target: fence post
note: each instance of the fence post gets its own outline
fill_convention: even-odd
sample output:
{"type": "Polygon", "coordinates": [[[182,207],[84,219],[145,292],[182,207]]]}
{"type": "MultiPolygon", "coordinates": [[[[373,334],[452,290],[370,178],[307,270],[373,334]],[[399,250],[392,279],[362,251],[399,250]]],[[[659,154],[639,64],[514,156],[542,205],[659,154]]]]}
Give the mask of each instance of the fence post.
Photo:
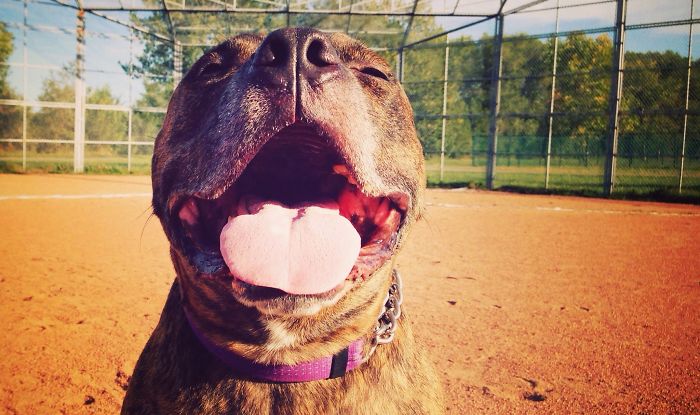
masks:
{"type": "Polygon", "coordinates": [[[441,141],[440,164],[440,183],[444,180],[445,147],[447,112],[447,99],[448,77],[449,53],[449,39],[446,34],[446,40],[444,64],[443,91],[442,113],[441,120],[442,118],[441,141]]]}
{"type": "Polygon", "coordinates": [[[498,128],[498,119],[500,108],[500,101],[502,53],[504,15],[501,13],[495,18],[495,31],[493,49],[493,64],[491,78],[490,109],[489,144],[486,177],[486,187],[493,190],[495,175],[497,150],[498,128]]]}
{"type": "MultiPolygon", "coordinates": [[[[74,125],[74,173],[80,173],[84,172],[85,130],[85,96],[84,73],[85,29],[85,11],[81,8],[77,11],[76,32],[76,40],[77,48],[76,52],[75,85],[75,102],[74,125]]],[[[82,7],[82,2],[77,3],[82,7]]]]}
{"type": "Polygon", "coordinates": [[[183,70],[182,57],[182,43],[178,41],[174,41],[173,46],[173,79],[174,83],[173,88],[177,87],[182,77],[183,70]]]}
{"type": "Polygon", "coordinates": [[[545,181],[545,189],[549,189],[551,162],[552,136],[553,134],[553,114],[555,106],[555,98],[557,71],[558,49],[559,13],[559,0],[557,0],[556,5],[555,30],[554,39],[554,44],[552,68],[552,75],[551,82],[552,82],[550,94],[550,105],[548,117],[548,132],[546,148],[546,158],[545,181]]]}
{"type": "Polygon", "coordinates": [[[128,142],[127,147],[127,172],[131,174],[132,168],[132,134],[133,112],[134,105],[133,100],[133,48],[133,44],[134,38],[133,33],[133,29],[129,28],[129,53],[128,74],[129,78],[128,85],[128,108],[129,106],[127,124],[127,138],[128,142]]]}
{"type": "Polygon", "coordinates": [[[619,113],[622,94],[624,67],[624,52],[625,30],[627,0],[617,0],[617,7],[615,27],[615,38],[613,54],[613,70],[611,80],[609,107],[608,131],[606,139],[606,159],[604,175],[604,192],[607,196],[611,195],[614,190],[616,171],[617,154],[619,133],[619,113]]]}
{"type": "MultiPolygon", "coordinates": [[[[686,145],[687,134],[688,114],[689,102],[690,86],[692,63],[692,44],[693,26],[692,19],[689,26],[687,58],[687,76],[685,101],[682,142],[680,156],[679,177],[678,190],[679,194],[682,193],[684,169],[684,164],[686,145]]],[[[694,1],[691,0],[690,11],[691,20],[694,12],[694,1]]]]}
{"type": "Polygon", "coordinates": [[[27,34],[28,16],[28,4],[29,0],[23,0],[23,24],[22,28],[23,44],[23,56],[22,75],[23,79],[22,94],[23,101],[22,110],[22,170],[26,172],[27,166],[27,125],[28,121],[27,116],[27,106],[28,96],[27,92],[28,84],[27,68],[28,64],[27,34]]]}

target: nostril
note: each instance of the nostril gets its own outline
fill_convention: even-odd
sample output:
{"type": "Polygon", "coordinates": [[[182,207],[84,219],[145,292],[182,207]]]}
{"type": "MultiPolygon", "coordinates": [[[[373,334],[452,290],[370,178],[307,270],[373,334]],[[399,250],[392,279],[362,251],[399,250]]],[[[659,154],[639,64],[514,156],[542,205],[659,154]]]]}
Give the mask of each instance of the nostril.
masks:
{"type": "Polygon", "coordinates": [[[271,38],[265,46],[258,51],[259,55],[257,62],[259,65],[266,66],[282,66],[288,61],[290,52],[288,42],[281,38],[271,38]]]}
{"type": "Polygon", "coordinates": [[[338,58],[334,50],[328,47],[325,41],[321,39],[313,39],[307,47],[306,57],[309,63],[319,67],[334,65],[338,63],[338,58]]]}

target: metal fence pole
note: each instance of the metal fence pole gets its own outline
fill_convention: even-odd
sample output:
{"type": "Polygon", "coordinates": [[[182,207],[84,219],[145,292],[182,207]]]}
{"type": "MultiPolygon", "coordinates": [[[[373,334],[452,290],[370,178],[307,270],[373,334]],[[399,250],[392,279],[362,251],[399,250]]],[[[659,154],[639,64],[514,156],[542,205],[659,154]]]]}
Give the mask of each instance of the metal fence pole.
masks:
{"type": "Polygon", "coordinates": [[[128,83],[129,88],[128,95],[128,108],[129,106],[127,124],[127,138],[128,142],[127,147],[127,170],[130,174],[132,170],[132,130],[133,108],[134,107],[133,100],[133,49],[133,44],[134,38],[133,29],[129,29],[129,55],[128,74],[129,78],[128,83]]]}
{"type": "Polygon", "coordinates": [[[354,0],[350,0],[350,4],[349,11],[348,11],[346,24],[345,33],[348,34],[350,33],[351,22],[353,9],[354,4],[354,0]]]}
{"type": "Polygon", "coordinates": [[[496,163],[498,131],[498,119],[500,108],[500,97],[502,68],[502,59],[503,27],[504,19],[504,14],[499,14],[495,20],[495,31],[493,49],[493,65],[491,77],[490,109],[491,115],[489,131],[489,142],[487,166],[486,177],[486,187],[492,190],[494,186],[496,163]]]}
{"type": "Polygon", "coordinates": [[[174,83],[173,87],[176,88],[180,81],[182,77],[183,68],[182,55],[182,43],[178,41],[174,41],[173,48],[173,79],[174,83]]]}
{"type": "Polygon", "coordinates": [[[403,50],[399,50],[397,51],[396,60],[396,75],[399,82],[402,82],[401,75],[402,66],[403,62],[403,50]]]}
{"type": "Polygon", "coordinates": [[[445,148],[446,129],[447,113],[447,100],[448,76],[449,54],[450,49],[449,46],[449,39],[446,35],[446,40],[444,64],[443,91],[442,114],[441,144],[440,161],[440,181],[442,182],[444,178],[445,148]]]}
{"type": "Polygon", "coordinates": [[[128,173],[132,173],[132,129],[133,109],[129,107],[128,116],[128,133],[127,131],[128,136],[127,153],[127,169],[128,173]]]}
{"type": "Polygon", "coordinates": [[[77,47],[75,75],[75,103],[74,126],[74,173],[80,173],[84,172],[85,130],[85,95],[84,74],[85,30],[85,12],[82,8],[77,11],[76,32],[76,43],[77,47]]]}
{"type": "Polygon", "coordinates": [[[552,147],[553,123],[553,114],[555,106],[555,99],[557,70],[558,50],[559,14],[559,0],[556,1],[556,15],[553,51],[552,73],[551,82],[552,82],[550,96],[550,105],[548,117],[548,132],[546,148],[546,158],[545,181],[545,189],[549,189],[552,147]]]}
{"type": "Polygon", "coordinates": [[[606,142],[606,159],[604,175],[604,193],[609,196],[614,190],[616,171],[617,154],[619,133],[619,113],[622,94],[624,67],[624,52],[625,30],[627,0],[617,0],[617,7],[615,27],[615,41],[613,55],[613,70],[611,80],[611,85],[609,105],[609,109],[608,132],[606,142]]]}
{"type": "MultiPolygon", "coordinates": [[[[687,75],[686,90],[684,110],[683,131],[680,158],[678,191],[678,192],[682,193],[684,169],[685,153],[686,147],[687,131],[688,117],[689,101],[690,87],[692,63],[692,43],[693,25],[691,21],[689,26],[687,60],[687,75]]],[[[692,19],[694,10],[694,1],[691,0],[690,11],[691,20],[692,19]]]]}
{"type": "Polygon", "coordinates": [[[27,38],[28,10],[28,0],[24,0],[23,5],[23,24],[22,28],[23,44],[23,63],[22,67],[23,87],[22,95],[23,101],[22,110],[23,108],[22,119],[22,170],[26,172],[27,166],[27,121],[28,123],[27,114],[27,92],[28,82],[27,71],[28,61],[27,38]]]}
{"type": "Polygon", "coordinates": [[[398,55],[398,65],[397,69],[398,75],[398,79],[401,84],[403,84],[404,78],[404,66],[405,60],[404,49],[400,47],[398,55]]]}
{"type": "MultiPolygon", "coordinates": [[[[291,0],[287,0],[286,3],[286,27],[290,27],[291,26],[290,7],[291,0]]],[[[339,3],[339,7],[340,9],[340,5],[339,3]]]]}

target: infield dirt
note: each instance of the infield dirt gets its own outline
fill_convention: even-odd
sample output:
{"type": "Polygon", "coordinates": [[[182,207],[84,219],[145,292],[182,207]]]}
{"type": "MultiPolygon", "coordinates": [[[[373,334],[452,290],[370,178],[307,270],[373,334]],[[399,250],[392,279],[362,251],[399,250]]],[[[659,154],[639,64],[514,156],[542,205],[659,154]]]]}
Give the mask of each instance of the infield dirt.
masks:
{"type": "MultiPolygon", "coordinates": [[[[429,350],[443,380],[448,398],[448,412],[502,414],[529,413],[700,414],[700,207],[695,206],[481,192],[430,190],[427,194],[427,216],[414,231],[397,264],[405,280],[406,309],[419,341],[429,350]]],[[[174,275],[165,238],[156,217],[149,220],[150,180],[146,177],[114,176],[36,176],[0,175],[0,345],[0,414],[118,414],[128,377],[142,348],[156,324],[174,275]]]]}

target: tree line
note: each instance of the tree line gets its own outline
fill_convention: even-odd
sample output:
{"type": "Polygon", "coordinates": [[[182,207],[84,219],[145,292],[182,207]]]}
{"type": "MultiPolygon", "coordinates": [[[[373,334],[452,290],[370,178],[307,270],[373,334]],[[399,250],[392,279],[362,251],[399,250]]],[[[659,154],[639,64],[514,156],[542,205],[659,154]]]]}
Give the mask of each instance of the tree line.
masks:
{"type": "MultiPolygon", "coordinates": [[[[450,40],[447,83],[443,83],[445,50],[444,37],[428,45],[404,49],[404,86],[414,108],[419,135],[427,155],[439,153],[441,147],[442,131],[443,85],[447,87],[445,149],[448,157],[485,155],[489,128],[491,80],[494,60],[494,39],[486,34],[476,40],[466,36],[450,40]]],[[[608,109],[613,43],[607,34],[592,36],[580,32],[558,39],[556,69],[557,73],[552,118],[553,154],[577,159],[584,163],[603,154],[608,121],[608,109]]],[[[625,159],[669,157],[675,160],[680,152],[686,84],[687,58],[673,51],[627,52],[620,126],[619,156],[625,159]]],[[[502,45],[502,71],[499,128],[499,152],[524,158],[542,158],[546,152],[546,138],[550,130],[549,118],[555,38],[537,38],[524,35],[507,36],[502,45]]],[[[173,78],[173,46],[142,33],[144,49],[130,75],[143,78],[145,92],[138,101],[139,106],[164,107],[172,90],[173,78]]],[[[73,133],[73,116],[71,111],[40,108],[30,112],[30,128],[38,137],[71,139],[73,133]]],[[[126,126],[125,114],[111,111],[94,111],[86,119],[86,138],[110,140],[125,136],[126,126]]],[[[44,80],[39,100],[73,102],[73,72],[67,67],[62,74],[44,80]]],[[[690,93],[689,142],[686,153],[689,157],[700,158],[700,118],[697,112],[700,83],[691,76],[690,93]]],[[[16,115],[6,106],[0,106],[0,133],[2,137],[18,137],[16,115]]],[[[106,104],[119,103],[108,86],[87,89],[88,102],[106,104]]],[[[12,52],[12,35],[0,22],[0,62],[5,63],[12,52]]],[[[132,16],[136,24],[162,32],[167,30],[163,17],[154,14],[148,17],[132,16]]],[[[162,117],[139,117],[134,128],[151,134],[157,132],[162,117]]],[[[345,16],[309,16],[298,16],[296,24],[325,26],[328,19],[346,19],[345,16]]],[[[177,24],[217,25],[215,16],[193,14],[179,17],[187,20],[177,24]]],[[[402,28],[398,21],[373,19],[356,30],[402,28]]],[[[254,15],[248,23],[251,27],[274,27],[279,16],[254,15]]],[[[182,52],[185,70],[203,53],[205,47],[186,47],[182,52]]],[[[4,98],[16,96],[7,80],[7,65],[0,65],[0,92],[4,98]]],[[[365,40],[376,46],[395,46],[396,39],[389,36],[365,35],[365,40]]],[[[432,22],[422,21],[424,33],[436,32],[439,28],[432,22]]],[[[396,59],[396,52],[382,52],[389,61],[396,59]]],[[[222,31],[213,41],[222,40],[229,35],[222,31]]],[[[693,72],[700,66],[700,59],[692,62],[693,72]]]]}
{"type": "MultiPolygon", "coordinates": [[[[558,39],[554,101],[552,116],[552,152],[556,155],[575,158],[586,164],[591,157],[603,158],[607,133],[611,80],[613,43],[607,33],[592,37],[580,32],[558,39]]],[[[680,153],[687,78],[687,58],[673,51],[627,52],[620,120],[619,157],[646,159],[662,157],[677,158],[680,153]]],[[[543,158],[546,153],[546,141],[550,127],[550,110],[555,38],[538,39],[523,34],[504,38],[501,85],[498,152],[525,158],[543,158]]],[[[466,38],[450,39],[447,91],[445,145],[447,155],[452,157],[486,153],[490,116],[494,42],[492,37],[484,36],[477,40],[466,38]]],[[[405,88],[413,104],[418,128],[427,155],[441,152],[443,89],[445,43],[403,52],[408,70],[404,76],[405,88]]],[[[700,130],[700,118],[697,113],[700,84],[697,77],[691,77],[688,132],[689,142],[686,153],[690,157],[700,158],[700,148],[697,134],[700,130]]],[[[692,62],[693,72],[700,66],[700,61],[692,62]]]]}

